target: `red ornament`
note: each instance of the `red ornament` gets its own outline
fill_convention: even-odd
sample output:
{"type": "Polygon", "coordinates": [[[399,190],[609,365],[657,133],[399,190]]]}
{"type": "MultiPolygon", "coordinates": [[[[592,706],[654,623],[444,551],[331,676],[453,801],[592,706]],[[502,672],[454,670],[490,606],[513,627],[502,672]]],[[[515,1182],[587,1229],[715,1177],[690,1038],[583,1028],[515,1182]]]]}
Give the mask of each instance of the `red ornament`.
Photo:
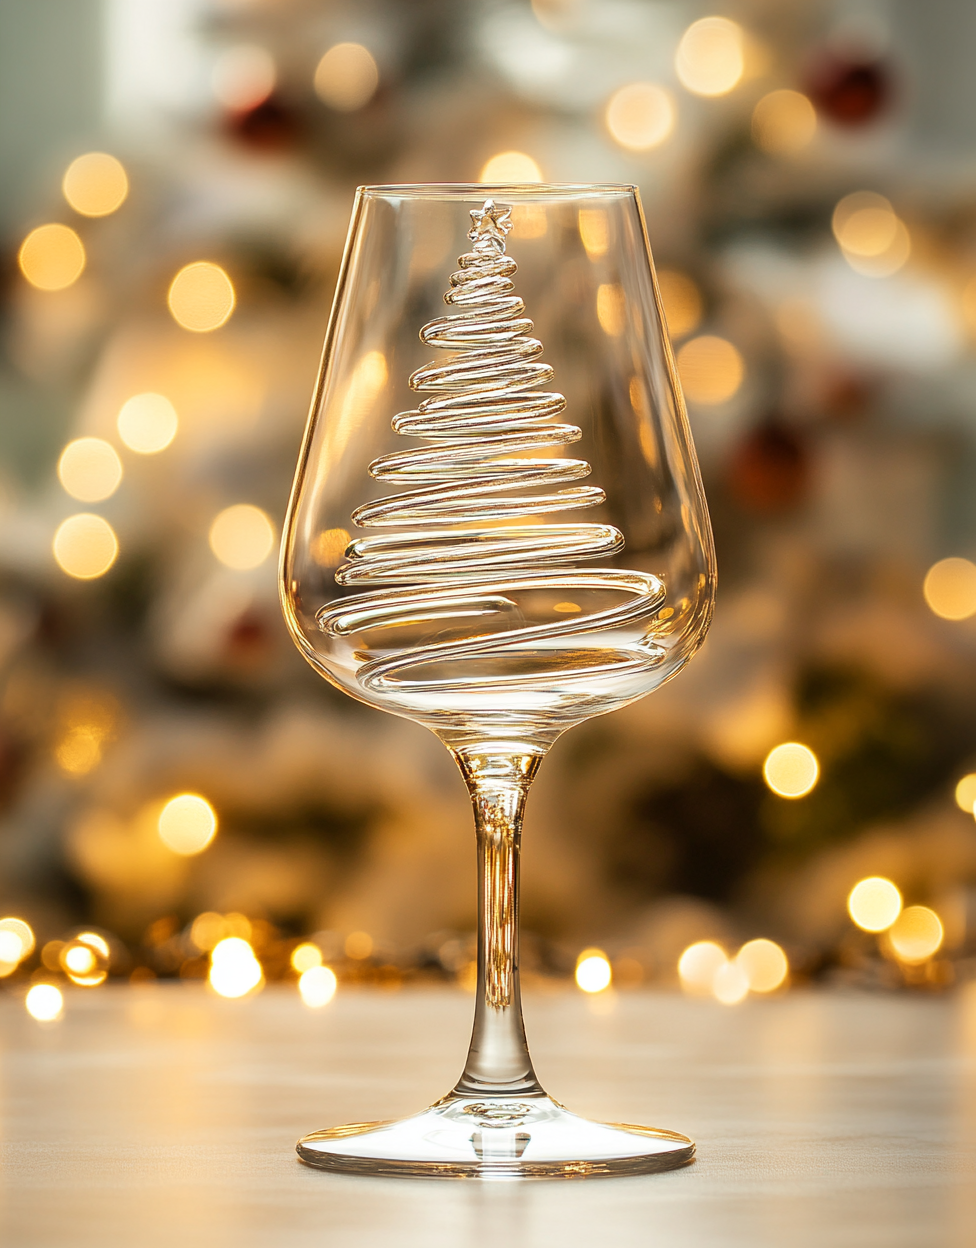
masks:
{"type": "Polygon", "coordinates": [[[752,431],[735,450],[728,465],[728,484],[732,496],[746,511],[767,515],[785,512],[799,505],[806,497],[810,478],[808,454],[804,445],[792,430],[778,423],[770,422],[752,431]]]}
{"type": "Polygon", "coordinates": [[[878,60],[849,58],[830,53],[824,55],[811,71],[806,90],[820,115],[839,126],[856,127],[874,121],[890,101],[892,91],[891,76],[887,67],[878,60]]]}

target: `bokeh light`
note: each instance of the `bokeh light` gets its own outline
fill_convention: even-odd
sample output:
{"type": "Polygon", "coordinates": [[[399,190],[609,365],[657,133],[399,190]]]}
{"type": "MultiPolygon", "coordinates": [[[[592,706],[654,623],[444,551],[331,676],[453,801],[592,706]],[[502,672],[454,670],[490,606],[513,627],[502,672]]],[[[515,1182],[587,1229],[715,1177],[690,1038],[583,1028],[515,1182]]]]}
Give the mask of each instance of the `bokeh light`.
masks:
{"type": "Polygon", "coordinates": [[[875,933],[888,929],[896,920],[902,909],[902,899],[900,891],[892,881],[884,877],[872,876],[861,880],[852,889],[847,900],[848,912],[854,923],[863,930],[875,933]]]}
{"type": "Polygon", "coordinates": [[[609,987],[612,981],[612,971],[610,961],[601,949],[585,949],[578,957],[575,973],[575,980],[578,987],[584,992],[591,994],[602,992],[609,987]]]}
{"type": "Polygon", "coordinates": [[[597,318],[602,329],[608,336],[617,337],[623,333],[626,322],[626,299],[623,289],[618,283],[600,285],[597,290],[596,303],[597,318]]]}
{"type": "Polygon", "coordinates": [[[717,336],[704,335],[687,341],[678,351],[676,359],[681,385],[687,398],[696,403],[706,405],[722,403],[733,397],[740,387],[745,376],[745,366],[741,355],[733,344],[717,336]]]}
{"type": "Polygon", "coordinates": [[[248,941],[252,935],[252,925],[245,915],[234,912],[223,914],[207,910],[194,919],[190,929],[190,938],[198,950],[208,953],[222,940],[228,937],[235,937],[248,941]]]}
{"type": "Polygon", "coordinates": [[[82,155],[73,160],[66,171],[62,183],[62,191],[67,202],[79,214],[90,217],[100,217],[108,215],[117,210],[128,196],[129,184],[125,169],[119,160],[110,154],[102,152],[91,152],[82,155]]]}
{"type": "Polygon", "coordinates": [[[678,339],[694,331],[700,323],[703,313],[703,301],[697,286],[691,278],[680,271],[664,269],[657,273],[659,291],[664,308],[668,331],[672,339],[678,339]]]}
{"type": "Polygon", "coordinates": [[[578,215],[578,226],[581,240],[589,258],[593,260],[600,259],[607,254],[609,243],[608,220],[606,211],[601,209],[580,209],[578,215]]]}
{"type": "Polygon", "coordinates": [[[298,986],[303,1003],[310,1008],[322,1008],[330,1002],[335,995],[337,987],[337,977],[331,968],[321,965],[317,965],[304,970],[299,979],[298,986]]]}
{"type": "Polygon", "coordinates": [[[719,96],[732,90],[741,80],[745,68],[743,31],[738,24],[724,17],[710,16],[696,21],[689,26],[682,37],[675,56],[675,69],[681,84],[694,93],[704,96],[719,96]]]}
{"type": "Polygon", "coordinates": [[[703,940],[691,944],[682,952],[677,965],[678,972],[682,988],[687,992],[697,995],[711,995],[716,973],[729,962],[725,950],[714,941],[703,940]]]}
{"type": "Polygon", "coordinates": [[[212,988],[221,996],[228,998],[240,998],[257,989],[263,983],[263,971],[248,940],[238,937],[228,937],[218,942],[212,949],[209,982],[212,988]]]}
{"type": "Polygon", "coordinates": [[[815,753],[807,746],[797,742],[787,742],[776,746],[767,754],[763,767],[763,776],[769,788],[779,796],[792,799],[801,798],[813,790],[819,778],[819,765],[815,753]]]}
{"type": "Polygon", "coordinates": [[[107,978],[110,949],[107,943],[99,934],[92,932],[84,932],[61,945],[57,958],[59,966],[76,986],[91,988],[100,986],[107,978]]]}
{"type": "Polygon", "coordinates": [[[352,539],[348,531],[342,528],[324,530],[317,535],[310,545],[310,552],[312,557],[319,566],[330,568],[337,567],[343,559],[345,551],[352,539]]]}
{"type": "Polygon", "coordinates": [[[949,620],[967,619],[976,613],[976,565],[964,558],[950,557],[939,561],[928,570],[923,583],[923,594],[930,609],[941,618],[949,620]]]}
{"type": "Polygon", "coordinates": [[[122,406],[117,417],[117,428],[121,439],[127,448],[137,453],[147,455],[156,454],[169,446],[177,433],[179,422],[177,411],[171,401],[162,394],[147,392],[132,396],[122,406]]]}
{"type": "Polygon", "coordinates": [[[768,93],[757,102],[752,117],[752,133],[754,141],[764,151],[771,154],[788,154],[796,152],[807,146],[814,137],[817,126],[816,110],[808,97],[794,90],[780,89],[768,93]]]}
{"type": "Polygon", "coordinates": [[[936,953],[941,946],[944,938],[944,927],[937,913],[926,906],[914,905],[903,909],[888,930],[888,939],[893,950],[900,961],[910,965],[916,965],[926,961],[936,953]]]}
{"type": "Polygon", "coordinates": [[[168,306],[173,317],[182,328],[198,333],[212,332],[225,324],[233,313],[236,303],[236,294],[230,278],[221,266],[209,261],[197,261],[184,266],[174,277],[168,292],[168,306]]]}
{"type": "Polygon", "coordinates": [[[543,178],[540,167],[533,158],[524,152],[512,150],[499,153],[491,157],[484,165],[477,180],[482,183],[503,184],[521,184],[542,182],[543,178]]]}
{"type": "Polygon", "coordinates": [[[118,541],[113,529],[103,517],[89,513],[80,513],[67,518],[58,528],[53,539],[52,548],[56,562],[65,573],[77,579],[87,580],[101,577],[113,566],[119,551],[118,541]]]}
{"type": "Polygon", "coordinates": [[[63,487],[69,495],[81,501],[92,502],[102,501],[113,494],[122,480],[123,468],[117,452],[108,442],[96,437],[82,437],[69,443],[62,452],[57,467],[58,476],[63,487]]]}
{"type": "Polygon", "coordinates": [[[274,59],[266,48],[252,44],[244,44],[225,49],[216,60],[211,77],[211,84],[214,96],[224,107],[236,111],[246,111],[256,107],[271,95],[276,83],[276,69],[274,59]]]}
{"type": "Polygon", "coordinates": [[[607,129],[614,140],[621,146],[633,151],[646,151],[658,146],[668,138],[674,129],[676,114],[672,96],[665,88],[650,82],[637,82],[622,87],[610,98],[605,115],[607,129]]]}
{"type": "Polygon", "coordinates": [[[323,959],[322,952],[318,945],[311,942],[304,942],[296,947],[292,952],[290,959],[290,963],[293,969],[302,973],[314,967],[322,966],[323,959]]]}
{"type": "Polygon", "coordinates": [[[836,206],[832,218],[832,229],[846,259],[854,270],[866,276],[880,277],[889,276],[902,267],[910,255],[911,241],[907,228],[897,216],[887,198],[872,192],[855,192],[842,198],[836,206]]]}
{"type": "Polygon", "coordinates": [[[330,47],[319,60],[313,79],[314,89],[320,100],[332,109],[344,112],[356,111],[366,105],[374,95],[379,83],[379,71],[374,57],[365,46],[354,42],[343,42],[330,47]]]}
{"type": "Polygon", "coordinates": [[[750,991],[761,993],[773,992],[785,983],[789,970],[789,964],[786,954],[776,942],[763,938],[758,938],[745,943],[736,954],[735,963],[744,974],[750,991]]]}
{"type": "Polygon", "coordinates": [[[200,853],[208,847],[217,832],[217,818],[214,809],[206,799],[198,794],[184,793],[171,798],[162,809],[158,817],[158,830],[161,840],[174,852],[183,856],[192,856],[200,853]]]}
{"type": "Polygon", "coordinates": [[[86,266],[86,253],[78,233],[63,224],[53,223],[37,227],[28,234],[18,251],[18,263],[24,276],[30,284],[44,291],[60,291],[72,285],[80,276],[86,266]]]}
{"type": "Polygon", "coordinates": [[[346,956],[354,960],[362,960],[370,957],[373,952],[374,946],[374,939],[368,932],[357,930],[348,934],[344,942],[344,951],[346,956]]]}
{"type": "Polygon", "coordinates": [[[25,920],[12,916],[0,917],[0,935],[4,940],[4,945],[0,957],[5,961],[16,959],[18,963],[30,955],[35,947],[35,938],[32,928],[25,920]],[[16,942],[16,946],[11,942],[16,942]]]}
{"type": "Polygon", "coordinates": [[[976,778],[976,773],[969,773],[961,778],[955,787],[955,800],[960,809],[976,817],[976,778]]]}
{"type": "Polygon", "coordinates": [[[726,961],[715,970],[711,986],[714,997],[721,1003],[727,1005],[733,1005],[743,1001],[749,992],[750,984],[746,972],[736,961],[726,961]]]}
{"type": "Polygon", "coordinates": [[[53,1021],[61,1016],[63,1009],[64,1001],[62,993],[56,985],[45,983],[39,983],[31,987],[25,998],[25,1006],[29,1014],[38,1021],[53,1021]]]}
{"type": "Polygon", "coordinates": [[[266,560],[275,543],[275,530],[268,516],[259,508],[250,504],[236,504],[221,511],[212,522],[209,532],[209,544],[215,556],[227,567],[241,571],[256,568],[266,560]]]}

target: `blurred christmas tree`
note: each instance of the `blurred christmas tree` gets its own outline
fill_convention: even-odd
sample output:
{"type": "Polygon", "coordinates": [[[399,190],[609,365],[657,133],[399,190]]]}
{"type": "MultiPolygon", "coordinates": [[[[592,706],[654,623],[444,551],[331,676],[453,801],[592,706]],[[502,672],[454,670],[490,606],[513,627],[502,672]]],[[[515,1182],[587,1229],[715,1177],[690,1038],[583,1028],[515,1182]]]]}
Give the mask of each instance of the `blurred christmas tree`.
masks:
{"type": "MultiPolygon", "coordinates": [[[[193,963],[194,945],[167,945],[200,912],[239,912],[288,932],[362,929],[403,949],[429,930],[469,927],[464,793],[420,732],[335,696],[295,656],[278,618],[273,557],[356,181],[637,181],[644,197],[664,300],[716,525],[724,595],[705,657],[674,686],[615,718],[579,729],[554,752],[531,810],[525,902],[530,923],[554,938],[603,934],[663,967],[671,956],[654,899],[688,896],[681,936],[776,934],[812,961],[842,944],[846,891],[864,874],[896,875],[907,897],[950,910],[976,875],[976,830],[951,797],[976,752],[975,569],[961,558],[920,592],[932,561],[974,553],[972,339],[976,320],[975,204],[956,174],[976,137],[935,112],[930,90],[945,44],[900,4],[837,18],[833,5],[763,3],[703,19],[685,2],[562,0],[343,4],[319,0],[129,5],[109,0],[104,153],[82,153],[11,239],[4,366],[14,425],[63,404],[72,414],[55,463],[4,483],[0,899],[52,938],[77,923],[100,923],[137,949],[147,930],[160,972],[193,963]],[[769,750],[791,739],[810,747],[821,769],[808,796],[791,797],[762,771],[769,750]],[[189,793],[205,806],[167,807],[189,793]]],[[[581,220],[584,247],[599,256],[601,238],[581,220]]],[[[610,297],[597,310],[605,329],[615,315],[610,297]]]]}

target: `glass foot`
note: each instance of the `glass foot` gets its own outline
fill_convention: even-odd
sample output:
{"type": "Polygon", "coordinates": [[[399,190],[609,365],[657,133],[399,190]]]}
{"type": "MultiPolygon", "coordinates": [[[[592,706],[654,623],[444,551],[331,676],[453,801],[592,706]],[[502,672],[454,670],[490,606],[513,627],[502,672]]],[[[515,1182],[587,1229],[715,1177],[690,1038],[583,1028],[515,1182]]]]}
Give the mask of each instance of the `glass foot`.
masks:
{"type": "Polygon", "coordinates": [[[682,1166],[693,1159],[696,1145],[686,1137],[671,1131],[627,1124],[603,1124],[578,1117],[547,1096],[515,1099],[460,1097],[452,1094],[423,1112],[398,1121],[351,1124],[313,1132],[298,1141],[298,1156],[312,1166],[334,1171],[385,1176],[477,1178],[491,1180],[629,1175],[662,1171],[682,1166]]]}

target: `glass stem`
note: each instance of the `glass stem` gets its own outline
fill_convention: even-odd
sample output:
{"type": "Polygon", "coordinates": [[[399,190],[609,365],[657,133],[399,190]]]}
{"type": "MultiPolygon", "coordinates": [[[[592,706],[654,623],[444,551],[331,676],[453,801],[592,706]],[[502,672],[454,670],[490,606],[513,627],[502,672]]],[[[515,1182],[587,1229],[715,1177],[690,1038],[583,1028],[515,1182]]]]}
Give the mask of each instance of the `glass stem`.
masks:
{"type": "Polygon", "coordinates": [[[463,751],[454,753],[472,798],[477,832],[479,901],[478,984],[473,1031],[466,1064],[454,1093],[465,1096],[544,1096],[533,1069],[525,1037],[521,1008],[519,977],[519,863],[521,828],[526,797],[543,755],[531,753],[463,751]]]}

